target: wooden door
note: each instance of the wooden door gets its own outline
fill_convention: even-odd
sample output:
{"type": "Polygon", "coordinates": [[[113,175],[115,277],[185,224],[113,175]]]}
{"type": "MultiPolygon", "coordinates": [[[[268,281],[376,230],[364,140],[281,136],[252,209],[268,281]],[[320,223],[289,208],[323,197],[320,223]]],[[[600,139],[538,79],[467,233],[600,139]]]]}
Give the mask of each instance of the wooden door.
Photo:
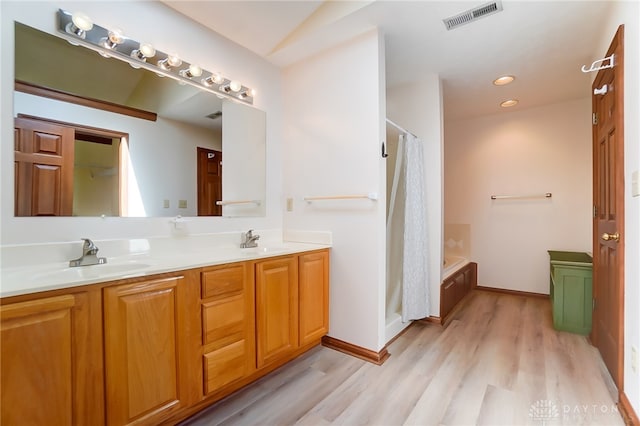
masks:
{"type": "Polygon", "coordinates": [[[91,328],[89,298],[86,293],[78,293],[4,305],[0,308],[1,322],[1,425],[78,425],[85,424],[98,425],[103,424],[102,361],[100,346],[91,345],[101,340],[101,328],[91,328]]]}
{"type": "Polygon", "coordinates": [[[297,262],[296,257],[291,256],[262,261],[256,264],[256,319],[257,341],[257,367],[261,368],[288,355],[298,347],[298,285],[297,262]]]}
{"type": "Polygon", "coordinates": [[[255,311],[253,275],[250,271],[251,264],[245,263],[208,268],[202,274],[202,335],[204,394],[208,395],[251,374],[256,369],[255,346],[255,311]]]}
{"type": "Polygon", "coordinates": [[[32,119],[14,118],[15,169],[14,208],[16,216],[72,216],[73,205],[74,129],[69,127],[32,119]]]}
{"type": "Polygon", "coordinates": [[[198,214],[200,216],[222,216],[222,207],[215,203],[222,200],[222,153],[219,151],[198,147],[197,150],[197,158],[198,214]]]}
{"type": "Polygon", "coordinates": [[[599,71],[593,84],[593,89],[600,89],[606,86],[606,93],[592,96],[594,116],[593,137],[594,216],[593,225],[593,295],[594,299],[592,341],[599,350],[618,388],[622,390],[623,380],[623,325],[624,281],[624,147],[623,130],[623,27],[620,26],[606,55],[614,54],[615,67],[599,71]]]}
{"type": "Polygon", "coordinates": [[[168,416],[184,407],[188,391],[188,372],[182,367],[187,357],[183,337],[187,332],[184,315],[186,279],[181,276],[104,288],[105,367],[106,373],[106,417],[108,425],[157,424],[168,416]]]}
{"type": "Polygon", "coordinates": [[[299,260],[299,338],[300,346],[319,341],[321,337],[327,334],[329,327],[329,253],[325,251],[300,255],[299,260]]]}

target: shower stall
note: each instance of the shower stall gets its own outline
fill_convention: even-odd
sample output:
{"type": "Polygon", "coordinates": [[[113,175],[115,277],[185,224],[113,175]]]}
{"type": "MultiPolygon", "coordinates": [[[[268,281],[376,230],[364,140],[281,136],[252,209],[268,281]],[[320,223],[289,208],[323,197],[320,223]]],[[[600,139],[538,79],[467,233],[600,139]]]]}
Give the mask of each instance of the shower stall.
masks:
{"type": "Polygon", "coordinates": [[[386,282],[385,341],[389,341],[409,325],[411,320],[422,318],[429,316],[429,292],[427,274],[427,241],[424,184],[423,144],[417,137],[391,121],[387,119],[387,219],[386,282]]]}

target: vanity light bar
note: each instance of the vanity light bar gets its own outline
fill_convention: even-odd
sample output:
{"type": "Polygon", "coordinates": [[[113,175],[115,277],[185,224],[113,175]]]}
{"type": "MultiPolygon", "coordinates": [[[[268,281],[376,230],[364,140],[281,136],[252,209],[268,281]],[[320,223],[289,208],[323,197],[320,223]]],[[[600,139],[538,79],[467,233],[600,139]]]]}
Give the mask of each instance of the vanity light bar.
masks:
{"type": "Polygon", "coordinates": [[[112,30],[93,24],[90,29],[81,31],[72,31],[75,27],[72,14],[59,8],[57,15],[58,19],[58,30],[65,39],[75,45],[80,45],[95,51],[103,56],[116,58],[126,62],[136,68],[143,68],[163,76],[169,77],[179,82],[193,86],[221,97],[237,100],[249,104],[253,104],[254,96],[254,91],[238,82],[222,76],[216,72],[212,72],[202,69],[197,64],[191,64],[179,58],[180,64],[174,54],[168,54],[153,48],[149,44],[136,41],[123,35],[117,30],[112,30]],[[168,64],[178,64],[174,66],[168,64]]]}

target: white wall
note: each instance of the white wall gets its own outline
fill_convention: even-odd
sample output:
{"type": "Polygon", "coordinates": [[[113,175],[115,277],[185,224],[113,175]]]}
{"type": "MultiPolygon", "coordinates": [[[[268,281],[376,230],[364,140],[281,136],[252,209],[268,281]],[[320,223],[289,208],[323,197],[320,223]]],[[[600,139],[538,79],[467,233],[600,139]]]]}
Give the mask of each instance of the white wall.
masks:
{"type": "Polygon", "coordinates": [[[284,229],[328,230],[333,233],[331,264],[330,336],[378,352],[384,345],[384,303],[385,187],[384,164],[380,154],[380,146],[384,133],[384,68],[383,39],[375,30],[286,68],[283,77],[284,119],[284,155],[285,197],[294,198],[293,211],[284,213],[284,229]],[[360,200],[321,201],[308,203],[301,199],[306,196],[365,194],[378,191],[380,201],[360,200]]]}
{"type": "Polygon", "coordinates": [[[598,58],[605,54],[612,39],[619,25],[625,24],[624,43],[624,89],[625,93],[624,108],[624,138],[625,164],[624,168],[625,184],[625,220],[624,237],[625,259],[625,279],[624,362],[624,391],[634,408],[636,415],[640,416],[640,365],[635,374],[631,368],[631,346],[635,347],[639,358],[640,355],[640,316],[640,197],[633,197],[631,190],[631,173],[640,170],[640,83],[640,3],[633,1],[626,2],[616,2],[612,14],[602,22],[601,45],[594,46],[593,57],[598,58]]]}
{"type": "MultiPolygon", "coordinates": [[[[222,218],[196,218],[185,224],[188,232],[198,233],[246,230],[251,227],[257,229],[280,228],[282,224],[281,195],[282,182],[281,137],[281,73],[276,67],[249,51],[198,25],[159,2],[129,1],[121,7],[114,7],[114,3],[105,1],[79,2],[54,1],[34,2],[0,1],[0,49],[2,53],[0,60],[0,141],[0,169],[13,170],[13,92],[14,20],[50,33],[56,34],[56,12],[59,7],[71,11],[83,10],[101,26],[118,26],[134,39],[151,42],[163,51],[176,51],[188,61],[198,63],[205,69],[219,71],[257,90],[254,106],[265,111],[267,116],[267,212],[265,217],[236,219],[222,218]]],[[[170,235],[172,227],[166,218],[19,218],[13,218],[13,173],[2,173],[0,203],[1,243],[8,244],[60,241],[75,241],[84,236],[96,239],[129,238],[170,235]]]]}
{"type": "Polygon", "coordinates": [[[421,81],[397,86],[387,89],[387,117],[399,125],[412,132],[422,140],[424,148],[425,174],[425,188],[427,219],[428,251],[429,266],[428,270],[429,278],[431,316],[439,316],[442,255],[443,210],[443,138],[441,85],[437,74],[425,75],[421,81]]]}
{"type": "Polygon", "coordinates": [[[538,108],[511,111],[472,119],[446,122],[444,158],[445,164],[445,223],[471,224],[471,258],[478,263],[478,284],[484,286],[549,294],[549,261],[547,250],[591,251],[591,195],[592,181],[590,97],[538,108]],[[552,198],[505,200],[491,200],[490,195],[542,194],[552,192],[552,198]]]}

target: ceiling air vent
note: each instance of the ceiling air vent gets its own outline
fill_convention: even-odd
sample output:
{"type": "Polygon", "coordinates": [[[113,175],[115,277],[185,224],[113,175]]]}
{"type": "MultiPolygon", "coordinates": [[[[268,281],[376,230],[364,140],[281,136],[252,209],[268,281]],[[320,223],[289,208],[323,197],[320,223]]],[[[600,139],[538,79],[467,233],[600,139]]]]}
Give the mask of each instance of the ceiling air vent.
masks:
{"type": "Polygon", "coordinates": [[[485,17],[503,10],[501,1],[494,1],[456,15],[445,19],[443,21],[447,29],[450,30],[484,17],[485,17]]]}

